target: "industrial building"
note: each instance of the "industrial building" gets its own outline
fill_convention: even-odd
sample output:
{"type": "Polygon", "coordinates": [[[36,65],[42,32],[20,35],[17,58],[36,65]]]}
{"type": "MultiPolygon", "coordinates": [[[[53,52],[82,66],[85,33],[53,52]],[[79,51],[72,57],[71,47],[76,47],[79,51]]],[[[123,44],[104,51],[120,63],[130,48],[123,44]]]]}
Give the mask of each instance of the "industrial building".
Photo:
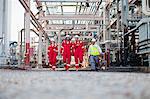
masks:
{"type": "Polygon", "coordinates": [[[84,42],[85,46],[90,42],[92,38],[95,38],[100,46],[105,57],[103,61],[107,63],[107,67],[121,67],[119,66],[128,67],[147,67],[150,65],[149,44],[149,0],[18,0],[24,9],[24,25],[18,34],[18,40],[15,42],[10,42],[10,18],[11,14],[9,0],[1,0],[0,13],[1,13],[0,20],[0,64],[5,65],[9,65],[28,66],[35,65],[32,67],[42,67],[46,66],[49,62],[47,52],[48,54],[48,47],[50,43],[50,39],[54,38],[58,45],[58,49],[57,64],[59,68],[63,64],[61,54],[61,44],[63,40],[67,34],[74,38],[75,35],[79,35],[80,39],[84,42]],[[31,37],[31,34],[35,34],[35,37],[31,37]]]}
{"type": "Polygon", "coordinates": [[[0,99],[75,99],[150,99],[150,85],[149,87],[150,79],[150,5],[150,0],[0,0],[0,99]]]}

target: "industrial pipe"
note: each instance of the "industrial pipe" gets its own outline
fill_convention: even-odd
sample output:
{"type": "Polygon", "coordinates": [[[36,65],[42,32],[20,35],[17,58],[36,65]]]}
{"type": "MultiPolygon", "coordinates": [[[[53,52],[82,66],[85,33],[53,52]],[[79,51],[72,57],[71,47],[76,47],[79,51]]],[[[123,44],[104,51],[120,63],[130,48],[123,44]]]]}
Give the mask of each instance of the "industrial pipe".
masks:
{"type": "MultiPolygon", "coordinates": [[[[23,33],[25,30],[26,29],[21,29],[18,35],[19,36],[18,39],[19,44],[18,42],[19,50],[18,62],[18,66],[20,66],[22,64],[23,56],[22,58],[23,54],[23,45],[22,47],[23,39],[23,33]]],[[[37,33],[34,29],[30,29],[30,31],[34,32],[37,36],[38,34],[37,33]]]]}
{"type": "Polygon", "coordinates": [[[142,11],[144,14],[149,16],[150,15],[150,11],[147,10],[148,6],[147,8],[148,4],[147,3],[150,2],[149,0],[142,0],[142,11]],[[146,1],[147,1],[148,2],[146,2],[146,1]]]}

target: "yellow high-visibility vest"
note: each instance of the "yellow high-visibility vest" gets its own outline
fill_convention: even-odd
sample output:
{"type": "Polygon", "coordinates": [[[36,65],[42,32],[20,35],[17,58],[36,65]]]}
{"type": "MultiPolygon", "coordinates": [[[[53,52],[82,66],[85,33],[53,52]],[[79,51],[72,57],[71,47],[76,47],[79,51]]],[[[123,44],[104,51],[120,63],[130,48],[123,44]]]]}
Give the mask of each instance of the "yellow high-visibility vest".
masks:
{"type": "Polygon", "coordinates": [[[96,56],[101,54],[100,53],[98,49],[98,48],[93,45],[90,47],[90,55],[96,56]]]}

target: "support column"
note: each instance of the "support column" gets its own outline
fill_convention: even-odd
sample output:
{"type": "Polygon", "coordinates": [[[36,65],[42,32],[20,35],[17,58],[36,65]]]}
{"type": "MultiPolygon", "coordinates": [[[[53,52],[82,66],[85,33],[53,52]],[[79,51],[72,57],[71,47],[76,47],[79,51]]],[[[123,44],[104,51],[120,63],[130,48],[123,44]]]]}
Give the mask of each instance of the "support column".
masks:
{"type": "Polygon", "coordinates": [[[148,54],[148,58],[149,68],[150,66],[150,54],[148,54]]]}
{"type": "Polygon", "coordinates": [[[105,28],[104,26],[105,30],[104,32],[105,34],[105,51],[106,53],[108,49],[109,51],[110,47],[110,42],[111,38],[110,37],[110,28],[107,28],[107,27],[109,24],[109,19],[110,21],[109,15],[110,13],[107,7],[106,9],[105,7],[104,12],[105,16],[104,14],[105,19],[104,17],[105,21],[104,19],[105,22],[104,23],[105,28]],[[107,42],[106,43],[106,41],[107,41],[107,42]]]}
{"type": "Polygon", "coordinates": [[[45,41],[46,47],[46,65],[48,65],[48,46],[49,46],[48,42],[48,38],[46,38],[46,43],[45,41]]]}
{"type": "MultiPolygon", "coordinates": [[[[122,15],[121,13],[122,17],[121,15],[122,19],[122,28],[123,34],[122,32],[123,35],[128,32],[128,20],[127,22],[128,16],[128,11],[129,9],[128,8],[129,4],[128,6],[128,1],[126,0],[122,0],[121,5],[122,3],[122,15]]],[[[124,61],[121,63],[124,63],[122,64],[126,66],[127,65],[127,61],[129,49],[128,47],[129,45],[129,35],[125,35],[127,36],[123,36],[123,44],[122,42],[123,46],[122,45],[123,49],[124,57],[123,55],[124,59],[121,59],[124,61]]]]}
{"type": "Polygon", "coordinates": [[[119,37],[120,28],[120,24],[119,11],[119,0],[117,0],[117,42],[118,50],[120,48],[119,37]]]}
{"type": "MultiPolygon", "coordinates": [[[[43,47],[43,41],[42,40],[43,32],[40,27],[39,34],[39,39],[38,52],[38,63],[37,68],[42,68],[42,59],[43,49],[42,51],[43,47]]],[[[42,10],[42,8],[40,8],[39,11],[39,18],[42,17],[43,17],[44,13],[42,10]]],[[[41,24],[44,22],[40,21],[40,25],[41,24]]]]}
{"type": "Polygon", "coordinates": [[[37,68],[41,68],[42,66],[42,36],[43,34],[41,30],[39,32],[39,39],[38,52],[38,64],[37,68]]]}
{"type": "Polygon", "coordinates": [[[19,51],[18,60],[18,68],[21,64],[21,42],[22,44],[21,39],[21,31],[19,31],[18,34],[18,47],[19,51]]]}
{"type": "Polygon", "coordinates": [[[103,7],[103,42],[105,42],[106,38],[106,33],[105,35],[106,29],[106,21],[105,23],[106,19],[106,3],[103,7]]]}
{"type": "Polygon", "coordinates": [[[124,58],[123,60],[124,54],[123,56],[124,52],[124,49],[123,51],[124,45],[124,35],[123,37],[124,31],[124,0],[121,0],[121,29],[122,31],[121,36],[121,40],[120,44],[121,42],[120,49],[120,55],[121,59],[120,57],[121,65],[123,65],[123,64],[124,60],[123,62],[124,58]]]}
{"type": "Polygon", "coordinates": [[[117,56],[116,61],[118,65],[120,62],[121,57],[120,54],[120,41],[119,43],[120,39],[120,34],[119,36],[120,28],[120,17],[119,13],[120,15],[119,10],[119,0],[117,0],[116,4],[117,6],[117,51],[116,51],[118,55],[117,54],[116,58],[117,56]]]}
{"type": "MultiPolygon", "coordinates": [[[[30,13],[29,12],[25,12],[25,33],[26,39],[25,37],[26,42],[25,40],[26,46],[26,50],[25,57],[26,55],[25,61],[25,65],[30,65],[30,13]]],[[[26,0],[26,2],[30,8],[30,0],[26,0]]]]}
{"type": "Polygon", "coordinates": [[[101,26],[97,27],[97,35],[98,39],[97,43],[100,44],[100,27],[101,26]]]}

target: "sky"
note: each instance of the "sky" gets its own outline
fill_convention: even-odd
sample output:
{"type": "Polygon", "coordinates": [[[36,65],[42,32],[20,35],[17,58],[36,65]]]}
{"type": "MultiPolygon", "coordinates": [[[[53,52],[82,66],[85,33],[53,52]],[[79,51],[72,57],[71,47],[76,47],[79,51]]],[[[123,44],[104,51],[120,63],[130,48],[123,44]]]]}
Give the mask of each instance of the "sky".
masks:
{"type": "MultiPolygon", "coordinates": [[[[18,41],[18,34],[20,30],[24,28],[24,13],[25,11],[23,7],[19,1],[20,0],[9,0],[11,7],[10,6],[11,10],[10,8],[11,16],[11,20],[10,25],[11,23],[10,29],[10,33],[11,31],[10,36],[10,41],[18,41]]],[[[33,4],[33,0],[31,0],[32,4],[31,2],[31,10],[35,13],[37,13],[37,9],[36,9],[34,4],[35,2],[33,4]]],[[[31,39],[33,37],[37,37],[34,33],[30,32],[31,33],[30,35],[31,39]]],[[[29,25],[31,26],[29,27],[33,29],[33,25],[29,25]]]]}
{"type": "Polygon", "coordinates": [[[11,18],[10,16],[11,20],[11,23],[10,21],[11,27],[10,28],[11,36],[10,40],[13,41],[17,41],[18,39],[18,33],[24,26],[24,9],[20,3],[19,0],[9,0],[9,1],[11,4],[11,18]]]}

